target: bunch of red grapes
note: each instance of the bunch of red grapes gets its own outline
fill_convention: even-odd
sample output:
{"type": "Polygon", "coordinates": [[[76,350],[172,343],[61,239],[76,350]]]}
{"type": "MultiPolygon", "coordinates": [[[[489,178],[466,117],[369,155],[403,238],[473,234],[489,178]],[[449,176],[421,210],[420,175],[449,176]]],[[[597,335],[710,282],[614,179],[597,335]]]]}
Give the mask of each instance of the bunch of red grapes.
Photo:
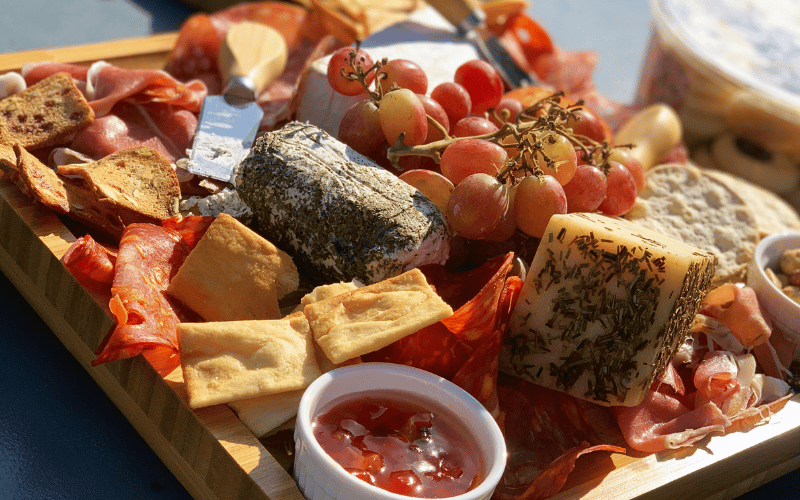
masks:
{"type": "Polygon", "coordinates": [[[469,240],[507,241],[518,229],[530,237],[541,238],[552,215],[573,212],[599,212],[609,215],[623,215],[630,210],[645,182],[642,168],[624,146],[612,147],[612,134],[603,119],[580,103],[537,87],[505,92],[501,77],[488,62],[473,59],[458,67],[452,81],[441,83],[428,92],[428,77],[418,64],[402,58],[376,62],[363,49],[346,47],[332,54],[326,77],[334,90],[345,95],[365,95],[365,99],[352,106],[342,118],[337,137],[358,152],[382,165],[400,167],[401,177],[431,199],[446,215],[453,232],[469,240]]]}

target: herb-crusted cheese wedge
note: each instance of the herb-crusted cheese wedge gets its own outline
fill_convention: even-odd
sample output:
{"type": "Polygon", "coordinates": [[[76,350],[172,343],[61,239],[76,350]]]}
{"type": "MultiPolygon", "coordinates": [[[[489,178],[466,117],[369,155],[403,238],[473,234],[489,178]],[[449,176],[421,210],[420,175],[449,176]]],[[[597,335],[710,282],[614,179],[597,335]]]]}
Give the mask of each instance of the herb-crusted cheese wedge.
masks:
{"type": "Polygon", "coordinates": [[[714,274],[717,259],[713,255],[625,220],[596,214],[577,213],[552,217],[535,256],[511,318],[510,331],[501,354],[501,367],[503,371],[599,404],[633,406],[641,402],[654,379],[663,370],[686,335],[714,274]]]}

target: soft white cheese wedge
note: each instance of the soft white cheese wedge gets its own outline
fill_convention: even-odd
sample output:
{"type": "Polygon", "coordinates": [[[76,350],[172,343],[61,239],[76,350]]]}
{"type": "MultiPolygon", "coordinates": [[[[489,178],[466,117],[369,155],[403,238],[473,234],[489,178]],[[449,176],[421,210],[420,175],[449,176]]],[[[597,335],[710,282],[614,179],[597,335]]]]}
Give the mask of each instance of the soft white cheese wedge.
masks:
{"type": "MultiPolygon", "coordinates": [[[[384,57],[392,59],[408,59],[420,65],[428,77],[428,92],[440,83],[453,80],[457,68],[466,61],[481,58],[472,44],[457,37],[454,27],[433,9],[427,7],[416,11],[405,21],[394,25],[370,36],[361,45],[376,62],[384,57]]],[[[296,114],[296,120],[310,122],[337,138],[339,125],[344,114],[353,104],[368,97],[366,93],[359,96],[344,96],[333,91],[327,80],[327,67],[330,55],[313,62],[310,69],[299,84],[296,114]]]]}
{"type": "Polygon", "coordinates": [[[716,259],[712,254],[622,219],[585,213],[552,216],[532,263],[510,322],[510,332],[501,353],[500,370],[599,404],[633,406],[640,403],[658,374],[664,369],[687,334],[714,274],[716,259]]]}

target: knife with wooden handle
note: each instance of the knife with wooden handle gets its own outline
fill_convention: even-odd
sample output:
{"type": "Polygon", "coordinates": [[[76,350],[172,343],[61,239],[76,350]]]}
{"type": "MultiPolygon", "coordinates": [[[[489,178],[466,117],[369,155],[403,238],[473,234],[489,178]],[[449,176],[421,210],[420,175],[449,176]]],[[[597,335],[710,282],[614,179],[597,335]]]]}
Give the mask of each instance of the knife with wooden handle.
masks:
{"type": "Polygon", "coordinates": [[[427,0],[428,4],[435,8],[443,17],[456,27],[458,35],[474,44],[483,58],[493,65],[507,85],[512,89],[520,87],[535,85],[535,79],[521,68],[516,63],[496,36],[489,34],[484,25],[486,16],[477,0],[427,0]]]}
{"type": "Polygon", "coordinates": [[[191,173],[224,181],[230,181],[234,169],[241,158],[252,145],[263,116],[263,110],[256,102],[256,98],[263,89],[282,74],[286,66],[288,53],[284,38],[277,30],[263,24],[245,21],[235,25],[228,30],[219,51],[218,62],[225,86],[223,94],[206,97],[201,111],[190,157],[187,168],[191,173]]]}

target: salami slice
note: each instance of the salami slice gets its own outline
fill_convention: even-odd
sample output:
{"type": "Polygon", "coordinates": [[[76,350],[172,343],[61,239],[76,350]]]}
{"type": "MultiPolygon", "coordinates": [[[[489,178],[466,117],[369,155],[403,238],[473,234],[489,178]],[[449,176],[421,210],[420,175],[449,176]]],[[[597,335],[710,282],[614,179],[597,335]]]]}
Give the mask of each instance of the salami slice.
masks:
{"type": "Polygon", "coordinates": [[[625,449],[602,442],[594,429],[588,422],[578,401],[571,396],[526,381],[501,374],[498,383],[498,389],[500,408],[504,415],[503,428],[509,455],[506,470],[493,496],[493,500],[530,500],[547,498],[559,492],[574,467],[575,461],[580,455],[595,451],[609,451],[625,453],[625,449]]]}
{"type": "Polygon", "coordinates": [[[440,265],[421,266],[426,278],[444,300],[453,306],[449,299],[459,300],[458,287],[453,284],[460,284],[473,291],[473,298],[457,308],[452,316],[406,337],[378,351],[363,356],[364,361],[382,361],[418,367],[453,381],[468,391],[492,411],[497,408],[494,386],[496,380],[499,342],[521,285],[517,277],[507,277],[513,262],[513,254],[509,253],[487,262],[481,268],[463,273],[449,273],[440,265]],[[513,283],[506,287],[509,280],[513,283]]]}
{"type": "Polygon", "coordinates": [[[61,262],[79,282],[86,288],[92,288],[96,286],[111,286],[114,275],[114,268],[116,260],[116,253],[95,241],[90,235],[85,235],[74,242],[63,255],[61,262]]]}
{"type": "Polygon", "coordinates": [[[116,321],[116,325],[98,348],[96,358],[92,362],[93,367],[106,362],[132,357],[148,349],[165,348],[178,353],[176,326],[180,321],[174,305],[169,301],[164,293],[171,279],[190,252],[190,246],[177,231],[150,224],[135,223],[126,227],[121,239],[111,291],[112,295],[109,307],[116,321]]]}
{"type": "Polygon", "coordinates": [[[177,231],[188,244],[191,248],[195,247],[197,243],[202,237],[216,218],[212,216],[188,216],[186,217],[179,217],[167,219],[161,223],[163,227],[177,231]]]}

